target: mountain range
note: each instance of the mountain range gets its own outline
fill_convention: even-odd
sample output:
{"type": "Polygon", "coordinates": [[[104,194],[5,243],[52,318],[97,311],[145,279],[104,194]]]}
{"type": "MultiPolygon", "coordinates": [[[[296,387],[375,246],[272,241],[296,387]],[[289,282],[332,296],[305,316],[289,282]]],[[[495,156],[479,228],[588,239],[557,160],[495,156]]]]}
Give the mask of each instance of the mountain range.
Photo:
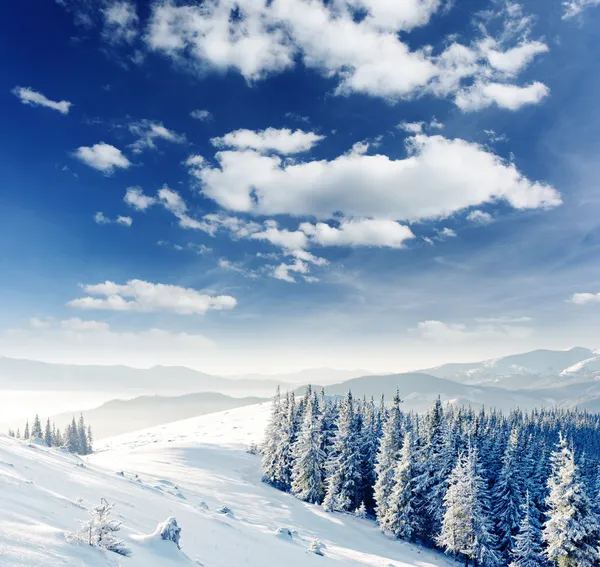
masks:
{"type": "MultiPolygon", "coordinates": [[[[83,412],[99,438],[221,410],[257,403],[272,395],[276,387],[301,393],[309,382],[316,389],[324,388],[328,395],[341,396],[351,390],[356,397],[372,396],[378,400],[382,394],[389,402],[397,390],[402,398],[404,410],[421,411],[427,409],[438,396],[444,401],[460,405],[495,407],[507,411],[517,407],[527,410],[536,407],[577,407],[591,411],[600,411],[600,353],[576,346],[567,350],[540,350],[472,363],[450,363],[414,372],[373,375],[359,370],[309,369],[294,373],[274,375],[249,374],[231,377],[216,376],[187,368],[158,366],[147,369],[138,369],[121,366],[85,366],[50,364],[26,360],[0,358],[0,389],[45,390],[92,390],[101,389],[119,392],[113,396],[134,399],[115,399],[83,412]]],[[[72,412],[54,416],[57,426],[70,419],[72,412]]]]}

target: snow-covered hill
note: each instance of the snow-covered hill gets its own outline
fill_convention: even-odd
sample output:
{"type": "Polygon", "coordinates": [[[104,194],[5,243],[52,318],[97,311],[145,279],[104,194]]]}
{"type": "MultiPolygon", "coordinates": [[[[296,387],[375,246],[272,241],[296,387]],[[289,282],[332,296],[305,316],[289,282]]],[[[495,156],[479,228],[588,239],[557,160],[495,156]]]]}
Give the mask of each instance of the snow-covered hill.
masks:
{"type": "Polygon", "coordinates": [[[260,440],[268,417],[268,403],[213,414],[161,426],[107,440],[96,454],[85,460],[60,451],[0,436],[0,566],[5,567],[115,567],[177,567],[191,565],[210,567],[279,567],[364,565],[374,567],[445,567],[458,565],[442,555],[383,537],[372,522],[345,515],[325,513],[320,507],[303,503],[260,482],[260,457],[246,453],[247,444],[260,440]],[[133,552],[129,558],[65,541],[65,533],[77,528],[79,521],[87,517],[86,508],[98,504],[102,496],[115,504],[114,513],[124,524],[120,533],[133,552]],[[173,544],[153,537],[143,537],[169,516],[175,516],[181,528],[182,552],[173,544]],[[323,558],[307,551],[314,538],[324,543],[323,558]],[[276,533],[278,528],[289,528],[293,533],[291,538],[276,533]],[[227,514],[218,512],[222,505],[232,510],[227,514]]]}
{"type": "MultiPolygon", "coordinates": [[[[421,371],[427,374],[471,385],[486,385],[514,389],[527,389],[563,385],[564,381],[559,377],[564,370],[594,356],[594,352],[581,346],[565,350],[539,350],[471,363],[450,363],[421,371]]],[[[584,373],[579,375],[585,377],[584,373]]]]}

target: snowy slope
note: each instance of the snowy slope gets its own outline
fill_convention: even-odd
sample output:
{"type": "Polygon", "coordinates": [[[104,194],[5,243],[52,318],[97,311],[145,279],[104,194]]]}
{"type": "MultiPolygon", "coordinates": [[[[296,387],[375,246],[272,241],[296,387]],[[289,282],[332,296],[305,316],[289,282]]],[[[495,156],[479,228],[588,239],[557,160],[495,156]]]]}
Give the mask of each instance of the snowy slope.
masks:
{"type": "Polygon", "coordinates": [[[5,567],[105,567],[170,567],[201,564],[207,567],[279,567],[364,565],[375,567],[448,567],[456,564],[439,554],[385,538],[371,522],[340,514],[326,514],[320,507],[305,504],[260,482],[260,460],[244,451],[248,443],[260,440],[268,414],[268,403],[204,416],[121,436],[107,441],[99,452],[86,461],[59,451],[0,436],[0,566],[5,567]],[[68,543],[63,536],[87,516],[84,507],[98,503],[101,496],[115,503],[115,512],[124,523],[121,533],[133,552],[132,557],[122,557],[85,546],[68,543]],[[169,542],[143,537],[169,516],[175,516],[182,529],[181,553],[169,542]],[[306,552],[314,537],[325,543],[324,558],[306,552]],[[291,539],[275,534],[279,526],[298,531],[291,539]],[[233,510],[230,515],[220,514],[217,510],[222,504],[233,510]]]}
{"type": "Polygon", "coordinates": [[[561,372],[561,376],[568,377],[593,377],[597,378],[600,374],[600,356],[595,356],[577,363],[567,368],[561,372]]]}

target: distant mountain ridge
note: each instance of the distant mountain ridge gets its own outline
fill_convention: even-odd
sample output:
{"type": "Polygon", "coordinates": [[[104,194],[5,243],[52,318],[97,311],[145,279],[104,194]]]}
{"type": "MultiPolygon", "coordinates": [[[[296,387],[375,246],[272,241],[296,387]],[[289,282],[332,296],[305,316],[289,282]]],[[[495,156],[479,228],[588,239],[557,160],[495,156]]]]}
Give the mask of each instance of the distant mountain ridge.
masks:
{"type": "MultiPolygon", "coordinates": [[[[595,357],[596,353],[590,349],[579,347],[575,347],[567,350],[539,350],[471,363],[451,363],[421,370],[420,372],[470,385],[485,384],[512,389],[526,389],[552,385],[557,386],[565,383],[560,378],[563,372],[581,362],[595,357]]],[[[585,378],[585,373],[581,372],[579,376],[585,378]]]]}
{"type": "Polygon", "coordinates": [[[156,366],[146,369],[133,368],[127,366],[75,365],[57,364],[21,359],[0,357],[0,389],[39,390],[98,390],[127,392],[180,394],[207,391],[239,396],[255,395],[260,396],[270,396],[278,385],[287,388],[309,381],[318,381],[323,377],[323,383],[338,382],[352,377],[366,375],[365,371],[336,370],[327,368],[307,369],[296,373],[267,375],[255,374],[232,376],[213,375],[182,366],[156,366]]]}
{"type": "MultiPolygon", "coordinates": [[[[563,351],[541,350],[473,363],[451,363],[416,372],[366,376],[352,379],[324,387],[327,395],[345,395],[350,389],[355,397],[373,397],[377,399],[383,394],[389,402],[397,390],[403,400],[403,406],[406,411],[425,411],[438,396],[445,402],[474,407],[494,407],[507,411],[518,407],[524,409],[555,406],[572,408],[577,407],[591,411],[600,411],[600,356],[590,349],[576,347],[563,351]]],[[[305,387],[296,390],[303,391],[305,387]]]]}

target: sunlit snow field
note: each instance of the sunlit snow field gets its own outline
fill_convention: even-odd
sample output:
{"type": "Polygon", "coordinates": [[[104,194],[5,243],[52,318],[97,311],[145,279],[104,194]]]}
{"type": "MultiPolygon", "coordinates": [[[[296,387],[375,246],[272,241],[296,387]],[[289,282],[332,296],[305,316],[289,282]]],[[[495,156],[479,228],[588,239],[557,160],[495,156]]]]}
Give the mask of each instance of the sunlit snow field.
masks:
{"type": "Polygon", "coordinates": [[[442,555],[383,537],[372,522],[347,515],[325,513],[321,507],[303,503],[260,482],[260,457],[245,452],[249,444],[260,441],[269,415],[269,403],[212,414],[109,439],[98,446],[96,454],[82,459],[64,452],[0,436],[0,566],[5,567],[117,566],[146,567],[168,567],[185,564],[212,567],[254,566],[259,567],[322,565],[366,565],[374,567],[420,567],[457,565],[442,555]],[[99,503],[101,496],[115,503],[114,513],[124,523],[120,534],[132,551],[130,558],[67,541],[65,535],[87,517],[86,508],[99,503]],[[181,552],[170,542],[139,537],[153,532],[157,523],[174,515],[182,529],[181,552]],[[307,552],[314,538],[325,544],[323,557],[307,552]],[[276,534],[278,527],[287,527],[295,533],[291,539],[276,534]],[[222,505],[231,508],[231,514],[222,514],[218,510],[222,505]]]}

